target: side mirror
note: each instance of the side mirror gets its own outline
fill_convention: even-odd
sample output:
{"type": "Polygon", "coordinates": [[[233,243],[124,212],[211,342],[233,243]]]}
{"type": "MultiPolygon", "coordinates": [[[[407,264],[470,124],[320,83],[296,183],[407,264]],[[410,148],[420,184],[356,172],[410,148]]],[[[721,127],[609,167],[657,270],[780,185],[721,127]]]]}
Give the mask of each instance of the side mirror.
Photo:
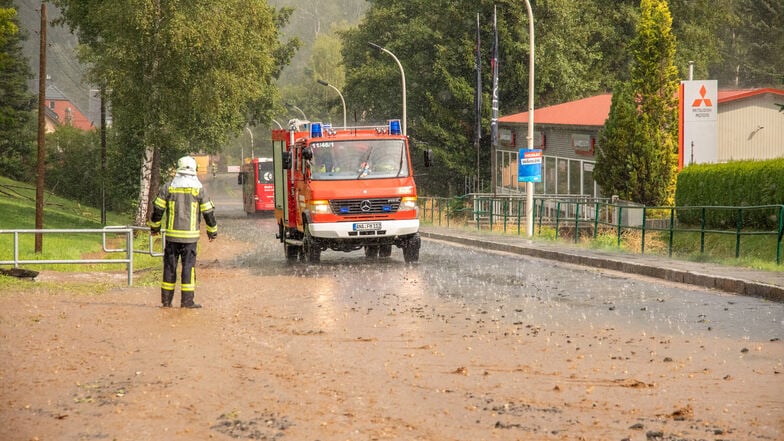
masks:
{"type": "Polygon", "coordinates": [[[282,168],[287,170],[291,169],[292,161],[292,155],[290,151],[285,151],[287,152],[282,152],[282,168]]]}
{"type": "Polygon", "coordinates": [[[311,148],[309,147],[307,147],[302,150],[302,156],[304,160],[308,161],[312,160],[313,156],[313,152],[311,148]]]}
{"type": "Polygon", "coordinates": [[[424,152],[424,163],[425,167],[429,167],[433,165],[433,151],[430,149],[426,149],[424,152]]]}

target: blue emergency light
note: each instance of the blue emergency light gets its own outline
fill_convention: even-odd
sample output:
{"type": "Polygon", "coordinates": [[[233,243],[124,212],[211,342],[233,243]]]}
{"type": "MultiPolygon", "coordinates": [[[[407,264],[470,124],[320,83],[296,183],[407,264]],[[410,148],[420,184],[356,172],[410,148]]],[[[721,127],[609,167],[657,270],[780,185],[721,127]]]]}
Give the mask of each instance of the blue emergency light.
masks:
{"type": "Polygon", "coordinates": [[[311,122],[311,127],[310,134],[312,138],[318,138],[322,137],[322,123],[318,122],[313,122],[312,124],[311,122]]]}
{"type": "Polygon", "coordinates": [[[401,135],[402,133],[400,120],[389,120],[388,123],[389,129],[389,133],[392,135],[401,135]]]}

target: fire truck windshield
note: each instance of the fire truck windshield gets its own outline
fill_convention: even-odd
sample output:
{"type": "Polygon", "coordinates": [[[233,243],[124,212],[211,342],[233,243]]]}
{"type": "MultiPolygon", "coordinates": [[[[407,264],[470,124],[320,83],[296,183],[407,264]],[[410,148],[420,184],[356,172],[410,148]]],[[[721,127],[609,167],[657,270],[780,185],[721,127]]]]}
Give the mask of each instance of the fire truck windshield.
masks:
{"type": "Polygon", "coordinates": [[[313,154],[313,158],[311,162],[311,180],[343,180],[405,177],[409,175],[409,165],[403,140],[385,139],[387,140],[359,140],[314,142],[310,144],[313,154]]]}

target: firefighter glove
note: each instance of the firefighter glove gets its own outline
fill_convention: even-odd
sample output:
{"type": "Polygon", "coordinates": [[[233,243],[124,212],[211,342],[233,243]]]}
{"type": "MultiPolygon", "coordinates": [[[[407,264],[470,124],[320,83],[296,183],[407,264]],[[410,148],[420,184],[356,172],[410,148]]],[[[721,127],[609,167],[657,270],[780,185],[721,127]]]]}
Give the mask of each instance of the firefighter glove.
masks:
{"type": "Polygon", "coordinates": [[[216,239],[217,237],[217,232],[208,232],[207,235],[209,240],[212,241],[216,239]]]}
{"type": "Polygon", "coordinates": [[[160,233],[160,224],[156,225],[153,222],[149,221],[147,223],[148,228],[149,226],[152,235],[156,235],[160,233]]]}

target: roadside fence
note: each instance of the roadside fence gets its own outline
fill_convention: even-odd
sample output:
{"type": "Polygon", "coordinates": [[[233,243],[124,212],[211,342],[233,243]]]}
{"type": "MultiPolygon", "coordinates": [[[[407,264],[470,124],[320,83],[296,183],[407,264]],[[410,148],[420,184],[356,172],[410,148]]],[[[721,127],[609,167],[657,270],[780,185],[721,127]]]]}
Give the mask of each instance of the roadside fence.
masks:
{"type": "MultiPolygon", "coordinates": [[[[0,230],[0,235],[13,235],[12,260],[0,260],[0,265],[12,265],[17,269],[19,265],[64,264],[118,264],[125,265],[127,270],[127,286],[133,286],[133,260],[134,254],[147,254],[151,256],[163,256],[162,251],[155,251],[153,235],[149,234],[148,245],[147,249],[134,249],[134,237],[137,232],[150,232],[150,227],[124,226],[109,226],[99,229],[30,229],[0,230]],[[61,234],[87,234],[100,235],[103,253],[122,253],[125,257],[108,259],[104,258],[84,259],[57,259],[23,258],[19,256],[32,256],[33,250],[24,249],[20,242],[20,236],[46,234],[46,235],[61,234]],[[121,237],[125,244],[123,248],[110,248],[106,237],[113,238],[121,237]]],[[[161,243],[165,245],[165,231],[162,231],[162,238],[161,243]]]]}
{"type": "MultiPolygon", "coordinates": [[[[614,235],[617,247],[621,247],[622,239],[632,232],[639,233],[639,253],[646,253],[646,239],[651,244],[651,233],[656,234],[657,242],[664,241],[667,245],[667,255],[672,258],[676,235],[692,235],[698,236],[700,254],[706,254],[706,236],[734,236],[734,258],[741,258],[742,240],[757,236],[770,237],[770,250],[775,253],[776,265],[782,264],[782,239],[784,235],[784,205],[744,206],[647,206],[614,199],[553,195],[538,195],[533,198],[534,235],[558,238],[570,235],[576,244],[581,237],[594,239],[614,235]]],[[[506,234],[525,235],[526,207],[525,196],[512,195],[469,194],[452,198],[434,197],[420,197],[420,221],[434,225],[450,227],[471,227],[506,234]]]]}

